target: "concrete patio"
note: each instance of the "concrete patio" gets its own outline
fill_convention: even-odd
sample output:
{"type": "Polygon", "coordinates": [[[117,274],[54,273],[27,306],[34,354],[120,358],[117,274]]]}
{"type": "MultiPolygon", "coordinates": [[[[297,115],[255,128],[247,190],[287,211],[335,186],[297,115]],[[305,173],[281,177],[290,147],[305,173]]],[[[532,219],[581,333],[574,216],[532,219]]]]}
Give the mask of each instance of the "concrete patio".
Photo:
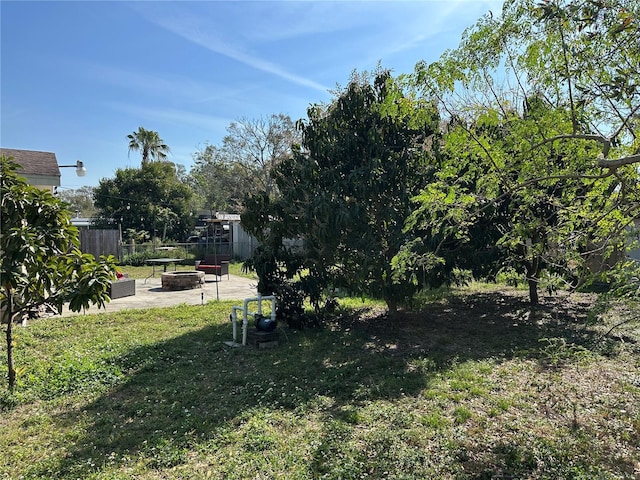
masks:
{"type": "Polygon", "coordinates": [[[65,306],[61,316],[67,316],[107,312],[107,313],[119,311],[125,309],[138,309],[173,306],[181,304],[198,305],[211,301],[222,300],[240,300],[257,295],[257,280],[234,275],[230,275],[227,280],[226,274],[222,280],[214,281],[219,277],[206,275],[204,287],[186,290],[170,291],[162,289],[160,274],[148,279],[137,279],[135,287],[136,295],[114,299],[107,303],[105,309],[98,309],[96,305],[83,312],[72,312],[65,306]]]}

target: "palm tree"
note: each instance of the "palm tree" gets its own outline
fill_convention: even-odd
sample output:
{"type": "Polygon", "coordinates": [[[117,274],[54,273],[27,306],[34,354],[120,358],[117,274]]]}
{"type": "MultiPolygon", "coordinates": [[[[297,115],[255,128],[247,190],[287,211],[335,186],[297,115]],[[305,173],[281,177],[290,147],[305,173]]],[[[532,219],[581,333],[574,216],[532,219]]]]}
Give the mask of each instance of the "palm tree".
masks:
{"type": "Polygon", "coordinates": [[[140,126],[138,130],[127,136],[129,140],[129,153],[133,150],[135,151],[142,150],[142,165],[146,164],[150,160],[164,160],[167,156],[166,154],[170,152],[170,148],[165,144],[156,131],[147,130],[140,126]]]}

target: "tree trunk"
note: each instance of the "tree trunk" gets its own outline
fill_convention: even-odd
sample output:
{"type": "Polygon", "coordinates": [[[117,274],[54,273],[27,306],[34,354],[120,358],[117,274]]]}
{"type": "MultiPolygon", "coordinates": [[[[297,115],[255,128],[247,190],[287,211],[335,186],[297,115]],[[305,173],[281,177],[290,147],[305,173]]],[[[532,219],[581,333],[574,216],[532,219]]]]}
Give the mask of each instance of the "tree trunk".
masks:
{"type": "Polygon", "coordinates": [[[396,315],[398,311],[398,303],[395,299],[387,298],[385,301],[387,305],[388,310],[388,314],[390,318],[394,318],[396,315]]]}
{"type": "Polygon", "coordinates": [[[394,318],[397,314],[399,305],[397,292],[393,285],[392,276],[393,274],[391,265],[392,265],[391,259],[393,256],[389,254],[388,249],[386,249],[385,259],[386,257],[386,264],[384,267],[384,272],[382,284],[382,295],[388,309],[388,314],[390,318],[394,318]]]}
{"type": "Polygon", "coordinates": [[[539,303],[538,290],[538,283],[536,279],[528,278],[529,294],[530,300],[530,304],[533,305],[538,305],[539,303]]]}
{"type": "Polygon", "coordinates": [[[538,291],[540,259],[536,256],[532,261],[526,263],[526,277],[528,282],[530,303],[532,305],[539,305],[539,300],[538,291]]]}
{"type": "Polygon", "coordinates": [[[4,315],[7,322],[6,338],[7,348],[8,383],[9,390],[14,391],[16,380],[16,373],[13,356],[12,325],[13,327],[13,304],[11,292],[8,292],[7,299],[7,308],[4,315]]]}

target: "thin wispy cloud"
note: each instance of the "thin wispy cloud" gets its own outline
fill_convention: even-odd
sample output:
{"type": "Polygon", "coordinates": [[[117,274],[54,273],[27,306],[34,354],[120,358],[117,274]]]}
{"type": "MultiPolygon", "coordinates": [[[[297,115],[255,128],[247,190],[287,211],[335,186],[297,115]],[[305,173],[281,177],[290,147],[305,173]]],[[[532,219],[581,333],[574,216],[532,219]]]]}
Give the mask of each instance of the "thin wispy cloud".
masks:
{"type": "MultiPolygon", "coordinates": [[[[471,24],[491,7],[498,8],[503,0],[450,0],[446,1],[438,0],[424,0],[419,2],[401,2],[402,8],[395,12],[393,24],[389,22],[384,14],[384,9],[380,9],[371,21],[372,38],[376,47],[376,51],[380,58],[403,53],[423,47],[427,48],[431,44],[448,35],[452,27],[463,18],[468,17],[471,24]]],[[[452,35],[456,37],[460,34],[456,32],[452,35]]],[[[388,2],[381,2],[388,7],[388,2]]]]}
{"type": "MultiPolygon", "coordinates": [[[[141,11],[147,20],[185,39],[210,51],[234,60],[255,69],[278,77],[298,85],[321,91],[326,92],[329,88],[305,77],[292,73],[277,64],[248,53],[233,40],[228,38],[221,38],[219,32],[215,34],[210,32],[217,29],[209,27],[205,29],[203,25],[203,19],[186,13],[182,10],[170,16],[160,15],[145,10],[141,11]]],[[[211,23],[216,24],[212,19],[211,23]]]]}
{"type": "Polygon", "coordinates": [[[252,17],[243,17],[243,21],[250,23],[244,34],[246,38],[258,42],[276,42],[284,40],[295,40],[314,35],[328,35],[342,31],[346,31],[365,26],[370,22],[372,8],[375,11],[376,3],[319,1],[307,2],[284,1],[276,3],[264,3],[264,7],[252,11],[252,17]],[[268,22],[263,21],[265,17],[270,18],[268,22]]]}
{"type": "Polygon", "coordinates": [[[180,125],[196,127],[200,129],[215,132],[220,131],[224,131],[226,127],[233,119],[201,114],[190,111],[168,108],[162,108],[146,107],[120,102],[110,102],[105,105],[111,109],[130,114],[145,120],[160,121],[180,125]]]}
{"type": "Polygon", "coordinates": [[[170,157],[172,161],[179,164],[187,166],[193,165],[194,145],[179,145],[173,144],[171,147],[171,153],[170,157]]]}
{"type": "Polygon", "coordinates": [[[168,74],[164,71],[150,72],[143,73],[111,66],[93,65],[85,71],[95,80],[112,85],[159,97],[181,98],[193,103],[204,103],[218,101],[222,99],[241,96],[244,90],[240,88],[230,88],[225,85],[208,83],[195,81],[191,78],[180,75],[168,74]]]}

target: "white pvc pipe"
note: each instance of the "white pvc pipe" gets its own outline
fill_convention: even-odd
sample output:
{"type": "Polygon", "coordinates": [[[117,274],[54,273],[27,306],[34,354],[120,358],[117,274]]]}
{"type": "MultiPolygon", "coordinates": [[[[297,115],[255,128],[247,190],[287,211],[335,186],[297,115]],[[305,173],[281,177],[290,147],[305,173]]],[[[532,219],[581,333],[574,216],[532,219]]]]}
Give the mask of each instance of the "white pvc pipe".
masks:
{"type": "Polygon", "coordinates": [[[245,301],[243,316],[242,333],[243,331],[242,344],[244,346],[246,346],[247,340],[248,314],[247,316],[247,302],[245,301]]]}
{"type": "Polygon", "coordinates": [[[236,311],[239,310],[243,310],[243,308],[239,306],[233,306],[232,309],[231,319],[232,323],[233,331],[233,341],[236,342],[237,336],[237,316],[236,311]]]}
{"type": "Polygon", "coordinates": [[[262,301],[271,301],[271,320],[275,322],[276,315],[275,302],[275,296],[263,296],[258,293],[258,296],[244,299],[243,307],[237,306],[232,307],[233,339],[235,343],[237,335],[237,329],[236,325],[237,319],[236,311],[239,310],[243,312],[242,327],[242,334],[243,336],[242,345],[246,347],[247,339],[248,319],[248,315],[262,315],[262,301]],[[251,302],[257,302],[257,313],[249,312],[248,309],[248,304],[251,302]]]}

